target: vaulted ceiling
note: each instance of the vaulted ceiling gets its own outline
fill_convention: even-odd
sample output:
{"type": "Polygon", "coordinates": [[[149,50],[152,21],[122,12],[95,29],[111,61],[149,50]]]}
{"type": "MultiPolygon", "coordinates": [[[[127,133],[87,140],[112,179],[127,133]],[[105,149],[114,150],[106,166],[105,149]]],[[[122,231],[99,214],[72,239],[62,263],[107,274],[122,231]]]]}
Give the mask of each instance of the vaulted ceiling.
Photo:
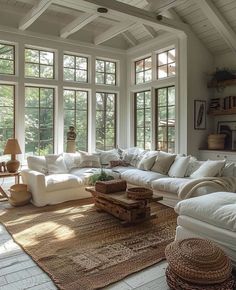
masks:
{"type": "Polygon", "coordinates": [[[82,42],[94,43],[96,45],[106,45],[117,48],[126,49],[144,43],[150,39],[157,38],[164,34],[171,33],[194,33],[213,54],[216,55],[231,51],[236,52],[236,0],[65,0],[0,0],[0,30],[2,31],[7,27],[27,31],[41,33],[82,42]],[[100,7],[108,9],[99,10],[100,7]]]}

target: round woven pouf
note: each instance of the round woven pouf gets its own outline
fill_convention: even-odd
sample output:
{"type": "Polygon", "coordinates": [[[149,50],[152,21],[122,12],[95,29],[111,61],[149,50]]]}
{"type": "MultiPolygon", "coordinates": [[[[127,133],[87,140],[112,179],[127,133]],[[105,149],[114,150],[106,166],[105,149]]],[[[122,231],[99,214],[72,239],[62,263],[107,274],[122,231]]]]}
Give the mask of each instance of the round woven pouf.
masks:
{"type": "MultiPolygon", "coordinates": [[[[179,241],[175,241],[170,244],[166,247],[165,253],[167,261],[169,264],[169,269],[167,272],[167,283],[172,281],[174,276],[186,282],[190,285],[215,285],[225,283],[225,281],[232,281],[232,266],[230,260],[220,248],[210,241],[208,240],[193,238],[179,241]]],[[[211,289],[234,289],[232,288],[208,288],[211,289]]],[[[194,289],[190,287],[191,288],[172,288],[175,289],[194,289]]]]}

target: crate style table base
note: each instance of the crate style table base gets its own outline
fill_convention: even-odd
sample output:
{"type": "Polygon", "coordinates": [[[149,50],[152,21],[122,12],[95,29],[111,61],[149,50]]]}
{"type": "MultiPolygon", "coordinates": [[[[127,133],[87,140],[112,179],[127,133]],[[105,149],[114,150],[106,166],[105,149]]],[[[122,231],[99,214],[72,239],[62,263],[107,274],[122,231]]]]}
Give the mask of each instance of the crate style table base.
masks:
{"type": "Polygon", "coordinates": [[[86,190],[93,194],[95,205],[98,211],[104,211],[116,217],[120,220],[122,224],[127,225],[138,223],[151,219],[156,217],[156,214],[152,214],[150,208],[150,201],[157,201],[162,200],[162,197],[155,195],[150,199],[134,200],[127,198],[127,194],[126,191],[119,192],[106,194],[96,191],[94,187],[86,187],[86,190]]]}

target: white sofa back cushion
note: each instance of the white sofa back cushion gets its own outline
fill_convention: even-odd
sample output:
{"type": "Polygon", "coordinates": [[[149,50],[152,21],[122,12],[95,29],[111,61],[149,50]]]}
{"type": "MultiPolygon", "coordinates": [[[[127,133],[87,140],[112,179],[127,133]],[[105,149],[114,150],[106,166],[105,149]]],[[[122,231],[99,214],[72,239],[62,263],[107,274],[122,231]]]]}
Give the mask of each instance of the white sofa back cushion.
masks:
{"type": "Polygon", "coordinates": [[[120,159],[117,149],[113,149],[111,150],[105,151],[98,149],[96,149],[96,152],[99,153],[100,159],[100,163],[103,165],[107,165],[112,161],[120,160],[120,159]]]}
{"type": "Polygon", "coordinates": [[[62,155],[58,155],[50,154],[45,156],[47,169],[47,173],[50,174],[54,174],[67,173],[68,171],[68,170],[65,163],[64,159],[62,155]]]}
{"type": "Polygon", "coordinates": [[[179,156],[177,156],[174,162],[171,166],[169,170],[168,175],[171,177],[176,177],[180,178],[184,177],[189,163],[190,157],[190,156],[183,157],[179,156]]]}
{"type": "Polygon", "coordinates": [[[28,168],[35,171],[45,174],[47,171],[46,161],[45,156],[28,156],[27,159],[28,168]]]}
{"type": "Polygon", "coordinates": [[[63,153],[63,157],[68,170],[70,171],[73,167],[74,168],[78,167],[81,161],[80,158],[80,154],[76,152],[77,153],[65,153],[67,152],[63,153]]]}
{"type": "Polygon", "coordinates": [[[170,167],[174,161],[176,156],[175,154],[172,154],[161,151],[158,151],[158,154],[155,161],[153,166],[151,169],[151,171],[157,172],[162,174],[167,175],[168,171],[169,171],[170,167]]]}
{"type": "Polygon", "coordinates": [[[207,160],[194,172],[190,175],[190,178],[195,178],[208,177],[221,176],[222,174],[222,170],[225,165],[225,160],[207,160]]]}
{"type": "Polygon", "coordinates": [[[90,154],[88,153],[83,151],[79,151],[80,155],[81,155],[81,159],[80,159],[81,161],[79,165],[80,168],[85,167],[94,167],[96,168],[101,167],[100,158],[99,159],[99,154],[93,153],[94,154],[90,154]]]}

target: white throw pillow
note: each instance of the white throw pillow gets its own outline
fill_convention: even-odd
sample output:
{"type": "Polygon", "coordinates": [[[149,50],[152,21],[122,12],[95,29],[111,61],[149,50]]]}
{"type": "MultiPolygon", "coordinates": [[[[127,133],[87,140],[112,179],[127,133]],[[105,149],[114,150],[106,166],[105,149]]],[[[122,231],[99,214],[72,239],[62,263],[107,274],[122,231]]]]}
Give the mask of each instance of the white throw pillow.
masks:
{"type": "Polygon", "coordinates": [[[143,157],[139,162],[137,165],[137,168],[142,170],[146,170],[146,171],[151,169],[156,159],[156,157],[158,153],[158,151],[149,151],[145,153],[143,157]]]}
{"type": "Polygon", "coordinates": [[[47,169],[45,156],[28,156],[27,159],[28,168],[35,171],[46,174],[47,173],[47,169]]]}
{"type": "Polygon", "coordinates": [[[68,173],[68,170],[65,163],[64,159],[62,155],[58,155],[50,154],[45,156],[47,169],[47,173],[49,174],[53,174],[68,173]]]}
{"type": "Polygon", "coordinates": [[[174,162],[171,166],[169,170],[168,175],[171,177],[176,177],[180,178],[184,177],[189,163],[190,157],[191,156],[183,157],[177,156],[174,162]]]}
{"type": "Polygon", "coordinates": [[[222,176],[228,177],[229,176],[234,176],[234,173],[235,163],[231,162],[227,163],[226,163],[222,171],[222,176]]]}
{"type": "Polygon", "coordinates": [[[222,170],[225,164],[225,160],[207,160],[194,172],[190,175],[190,178],[195,178],[208,177],[221,176],[222,172],[222,170]]]}
{"type": "Polygon", "coordinates": [[[96,149],[96,152],[99,153],[100,159],[101,164],[104,165],[108,165],[110,161],[120,160],[120,159],[117,149],[113,149],[111,150],[105,151],[98,149],[96,149]]]}
{"type": "Polygon", "coordinates": [[[132,148],[123,149],[119,148],[119,151],[122,152],[122,159],[126,162],[130,163],[134,157],[135,156],[142,152],[144,150],[142,150],[137,147],[130,147],[132,148]]]}
{"type": "Polygon", "coordinates": [[[189,177],[193,172],[200,168],[200,166],[206,161],[198,161],[196,158],[196,157],[191,156],[189,162],[189,163],[187,167],[186,174],[185,172],[185,177],[189,177]]]}
{"type": "Polygon", "coordinates": [[[75,168],[79,166],[80,162],[80,154],[78,152],[74,153],[68,153],[64,152],[63,155],[64,160],[68,170],[72,170],[70,169],[75,168]]]}
{"type": "Polygon", "coordinates": [[[92,167],[96,168],[101,167],[100,158],[99,159],[99,154],[93,153],[94,154],[90,154],[88,153],[83,151],[79,151],[79,152],[81,156],[81,161],[79,165],[80,168],[85,167],[92,167]]]}

